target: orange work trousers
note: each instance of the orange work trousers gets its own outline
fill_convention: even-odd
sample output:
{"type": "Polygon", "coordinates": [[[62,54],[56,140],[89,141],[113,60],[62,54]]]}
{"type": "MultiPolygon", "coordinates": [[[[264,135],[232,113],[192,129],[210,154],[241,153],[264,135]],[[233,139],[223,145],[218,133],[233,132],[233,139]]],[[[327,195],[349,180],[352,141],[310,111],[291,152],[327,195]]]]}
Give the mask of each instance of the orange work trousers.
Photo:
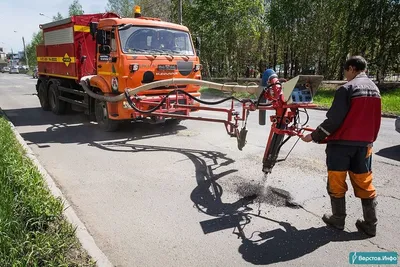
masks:
{"type": "Polygon", "coordinates": [[[328,171],[327,191],[330,196],[337,198],[344,197],[348,189],[346,181],[347,173],[349,174],[350,180],[356,197],[363,199],[370,199],[376,197],[376,190],[372,183],[373,176],[372,173],[372,147],[368,146],[367,147],[347,145],[337,144],[329,144],[328,142],[326,149],[326,159],[328,171]]]}

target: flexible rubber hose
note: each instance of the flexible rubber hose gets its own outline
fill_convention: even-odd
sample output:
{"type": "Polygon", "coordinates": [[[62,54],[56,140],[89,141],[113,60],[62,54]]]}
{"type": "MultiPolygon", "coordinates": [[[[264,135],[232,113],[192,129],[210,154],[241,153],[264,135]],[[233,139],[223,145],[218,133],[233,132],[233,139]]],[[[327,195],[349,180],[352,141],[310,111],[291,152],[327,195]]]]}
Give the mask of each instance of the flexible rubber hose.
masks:
{"type": "MultiPolygon", "coordinates": [[[[154,88],[162,86],[168,86],[194,84],[192,85],[206,86],[209,88],[217,89],[222,91],[239,92],[245,92],[253,94],[260,90],[258,85],[247,86],[232,84],[222,84],[201,80],[185,78],[175,78],[152,82],[148,84],[142,85],[136,88],[132,89],[127,88],[128,95],[132,96],[144,91],[154,88]]],[[[90,90],[88,84],[85,80],[91,79],[87,77],[83,77],[80,82],[86,93],[90,96],[96,99],[109,102],[117,102],[122,101],[125,97],[124,93],[114,96],[106,96],[97,94],[90,90]]]]}
{"type": "Polygon", "coordinates": [[[170,92],[166,95],[164,97],[161,102],[156,105],[156,106],[146,111],[138,109],[131,99],[129,95],[128,96],[128,91],[126,90],[125,96],[128,103],[135,111],[142,113],[151,113],[155,111],[163,105],[166,101],[169,95],[174,94],[177,92],[179,92],[186,95],[190,98],[200,103],[207,105],[217,105],[232,99],[242,103],[246,103],[249,102],[253,103],[253,101],[249,99],[245,99],[241,100],[234,97],[233,96],[222,99],[217,101],[211,102],[202,100],[197,98],[193,96],[189,93],[183,90],[179,89],[175,89],[175,90],[170,92]]]}
{"type": "Polygon", "coordinates": [[[115,96],[106,96],[98,94],[89,89],[89,87],[85,80],[81,80],[80,83],[80,84],[88,95],[93,98],[96,99],[107,102],[118,102],[123,100],[124,98],[125,100],[125,96],[123,93],[119,95],[115,96]]]}

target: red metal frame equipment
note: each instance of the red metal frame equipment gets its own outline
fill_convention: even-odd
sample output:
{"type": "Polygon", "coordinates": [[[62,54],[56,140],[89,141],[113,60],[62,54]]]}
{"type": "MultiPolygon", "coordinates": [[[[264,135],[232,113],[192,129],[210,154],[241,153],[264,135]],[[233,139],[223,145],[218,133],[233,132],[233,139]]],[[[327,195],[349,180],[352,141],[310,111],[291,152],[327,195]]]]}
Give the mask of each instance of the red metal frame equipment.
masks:
{"type": "MultiPolygon", "coordinates": [[[[265,112],[268,110],[275,111],[275,114],[270,116],[271,127],[263,158],[263,166],[262,170],[266,174],[270,173],[276,162],[281,148],[291,137],[295,136],[300,138],[305,131],[313,131],[313,129],[306,127],[309,117],[306,109],[317,107],[312,103],[312,99],[324,76],[314,75],[300,75],[288,81],[278,78],[274,71],[270,70],[265,71],[261,85],[258,87],[261,91],[257,101],[250,99],[239,99],[232,96],[217,101],[211,102],[199,99],[177,87],[164,96],[159,96],[153,101],[143,100],[129,89],[125,89],[125,95],[128,105],[140,114],[158,118],[156,119],[173,118],[180,120],[184,120],[188,119],[193,120],[223,123],[228,134],[232,137],[236,137],[238,142],[238,149],[242,150],[246,143],[247,126],[247,119],[251,111],[259,110],[259,125],[265,125],[265,112]],[[200,110],[227,113],[227,120],[221,119],[191,116],[188,111],[200,110]],[[190,99],[205,105],[217,105],[227,101],[231,100],[230,107],[212,107],[197,105],[179,104],[181,99],[185,103],[191,103],[190,99]],[[242,103],[242,110],[241,114],[235,109],[234,102],[236,101],[242,103]],[[304,112],[307,118],[305,123],[300,124],[300,112],[304,112]],[[239,122],[244,122],[244,126],[239,131],[239,122]],[[148,110],[141,110],[142,105],[150,107],[148,110]]],[[[203,81],[193,80],[195,84],[201,83],[203,81]]],[[[175,79],[174,83],[179,85],[179,79],[175,79]]],[[[187,79],[185,81],[181,83],[187,83],[187,79]]]]}

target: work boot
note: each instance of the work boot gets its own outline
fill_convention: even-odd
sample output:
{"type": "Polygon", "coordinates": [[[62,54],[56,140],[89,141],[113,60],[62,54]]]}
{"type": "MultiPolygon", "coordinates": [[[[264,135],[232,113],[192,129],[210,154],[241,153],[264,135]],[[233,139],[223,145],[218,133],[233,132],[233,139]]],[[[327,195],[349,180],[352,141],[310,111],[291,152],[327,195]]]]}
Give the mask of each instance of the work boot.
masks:
{"type": "Polygon", "coordinates": [[[329,197],[331,198],[331,202],[332,214],[325,214],[322,218],[323,221],[327,224],[336,228],[340,230],[344,229],[346,214],[346,206],[345,197],[339,198],[329,197]]]}
{"type": "Polygon", "coordinates": [[[359,230],[372,237],[376,235],[376,228],[377,224],[376,209],[377,202],[376,198],[372,198],[374,199],[361,199],[362,203],[363,214],[364,220],[362,219],[358,219],[356,223],[356,226],[359,230]]]}

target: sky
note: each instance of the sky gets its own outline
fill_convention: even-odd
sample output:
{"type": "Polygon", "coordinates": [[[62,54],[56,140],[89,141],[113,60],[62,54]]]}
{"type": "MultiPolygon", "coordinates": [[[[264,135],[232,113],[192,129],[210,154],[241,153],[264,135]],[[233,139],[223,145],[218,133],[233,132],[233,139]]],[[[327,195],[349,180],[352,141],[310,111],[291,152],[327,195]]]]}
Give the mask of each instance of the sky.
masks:
{"type": "MultiPolygon", "coordinates": [[[[11,51],[12,48],[14,53],[18,51],[23,51],[23,46],[22,37],[24,37],[26,45],[30,43],[33,34],[39,31],[39,24],[42,24],[53,21],[51,18],[59,12],[66,18],[68,15],[68,9],[73,0],[0,0],[0,47],[2,47],[6,53],[11,51]],[[46,16],[40,16],[41,12],[46,16]]],[[[81,4],[85,14],[96,13],[100,13],[104,12],[107,5],[107,0],[80,0],[80,5],[81,4]]]]}

